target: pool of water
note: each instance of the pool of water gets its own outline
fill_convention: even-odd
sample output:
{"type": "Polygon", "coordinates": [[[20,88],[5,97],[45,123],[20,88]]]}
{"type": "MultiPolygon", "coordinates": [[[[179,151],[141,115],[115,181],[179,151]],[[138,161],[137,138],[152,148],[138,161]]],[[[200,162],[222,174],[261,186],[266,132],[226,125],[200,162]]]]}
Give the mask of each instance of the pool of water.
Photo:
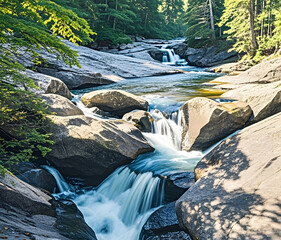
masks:
{"type": "Polygon", "coordinates": [[[206,96],[215,98],[219,96],[221,92],[210,90],[209,89],[212,85],[208,82],[221,75],[219,74],[206,71],[208,69],[187,66],[179,68],[185,71],[185,73],[160,76],[156,76],[143,78],[133,78],[124,80],[113,84],[79,90],[72,90],[72,92],[75,96],[74,101],[79,101],[79,100],[83,94],[91,91],[105,89],[110,89],[123,90],[142,97],[146,99],[149,103],[150,108],[155,108],[167,113],[179,108],[184,102],[194,97],[201,96],[206,96]]]}

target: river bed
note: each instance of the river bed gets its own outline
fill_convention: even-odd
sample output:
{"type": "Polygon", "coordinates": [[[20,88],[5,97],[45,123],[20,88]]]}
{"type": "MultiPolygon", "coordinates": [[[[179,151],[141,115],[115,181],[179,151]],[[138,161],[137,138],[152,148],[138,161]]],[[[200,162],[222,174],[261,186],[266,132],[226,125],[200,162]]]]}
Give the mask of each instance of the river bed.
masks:
{"type": "MultiPolygon", "coordinates": [[[[124,90],[143,97],[149,102],[149,110],[154,119],[152,133],[144,133],[145,138],[150,142],[155,149],[154,153],[149,153],[141,155],[130,164],[119,168],[114,172],[102,183],[98,187],[91,190],[82,190],[79,194],[73,193],[70,187],[62,190],[65,192],[55,196],[68,196],[73,200],[83,214],[87,223],[93,228],[99,240],[138,240],[142,227],[152,212],[164,204],[164,185],[163,180],[159,176],[168,175],[181,172],[192,171],[197,163],[206,153],[198,151],[186,152],[180,150],[181,128],[180,118],[178,110],[185,101],[196,96],[205,96],[207,91],[200,91],[210,85],[206,83],[219,75],[194,67],[185,67],[181,69],[189,72],[180,74],[133,79],[128,79],[115,84],[80,90],[76,90],[72,92],[75,96],[74,100],[79,102],[82,95],[87,92],[100,89],[115,89],[124,90]]],[[[61,176],[57,176],[53,173],[60,185],[65,182],[61,176]]],[[[210,96],[215,98],[216,94],[210,96]]]]}

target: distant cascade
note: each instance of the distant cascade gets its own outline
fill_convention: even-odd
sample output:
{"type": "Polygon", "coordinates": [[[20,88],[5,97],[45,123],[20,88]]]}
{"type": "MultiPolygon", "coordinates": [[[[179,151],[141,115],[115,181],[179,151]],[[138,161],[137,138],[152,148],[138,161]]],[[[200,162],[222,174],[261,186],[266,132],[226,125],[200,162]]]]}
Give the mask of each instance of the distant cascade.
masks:
{"type": "Polygon", "coordinates": [[[169,140],[172,146],[177,150],[181,150],[181,120],[180,111],[179,111],[172,113],[169,117],[171,118],[166,118],[161,112],[157,110],[152,110],[151,114],[154,118],[155,119],[152,124],[153,133],[166,136],[169,140]]]}
{"type": "Polygon", "coordinates": [[[136,174],[127,167],[123,168],[119,168],[112,174],[95,190],[91,191],[79,196],[74,200],[83,214],[87,223],[94,229],[97,235],[98,239],[102,240],[111,239],[137,239],[141,228],[153,210],[163,204],[164,192],[164,187],[163,180],[157,177],[153,177],[152,173],[150,172],[136,174]]]}
{"type": "Polygon", "coordinates": [[[67,183],[63,177],[59,172],[59,171],[52,167],[47,165],[42,165],[44,166],[40,166],[49,172],[55,179],[60,192],[66,192],[71,191],[71,188],[69,184],[67,183]]]}
{"type": "Polygon", "coordinates": [[[162,63],[173,65],[184,66],[188,65],[185,59],[181,59],[179,55],[175,53],[173,49],[167,48],[167,45],[165,45],[161,47],[160,51],[162,51],[163,52],[162,63]]]}

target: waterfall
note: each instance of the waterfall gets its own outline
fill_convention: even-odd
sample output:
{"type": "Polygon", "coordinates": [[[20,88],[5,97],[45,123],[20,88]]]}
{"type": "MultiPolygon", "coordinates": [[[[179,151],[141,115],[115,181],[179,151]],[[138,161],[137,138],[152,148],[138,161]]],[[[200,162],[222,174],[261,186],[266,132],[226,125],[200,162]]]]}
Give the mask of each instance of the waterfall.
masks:
{"type": "Polygon", "coordinates": [[[166,137],[166,139],[167,143],[172,145],[175,149],[180,150],[181,150],[181,118],[179,115],[180,110],[171,114],[170,118],[167,119],[160,111],[156,110],[153,110],[150,112],[154,119],[153,123],[152,124],[153,133],[161,135],[166,137]]]}
{"type": "Polygon", "coordinates": [[[164,52],[163,53],[162,62],[163,63],[171,65],[186,66],[187,64],[186,60],[185,59],[181,59],[179,55],[175,53],[173,49],[171,49],[167,48],[167,45],[165,45],[161,47],[160,51],[164,52]]]}
{"type": "Polygon", "coordinates": [[[42,165],[41,167],[49,172],[55,179],[60,192],[67,192],[71,191],[71,188],[60,173],[59,172],[59,171],[52,167],[47,165],[42,165]]]}
{"type": "MultiPolygon", "coordinates": [[[[157,176],[169,175],[175,173],[187,171],[193,171],[194,165],[202,158],[203,153],[198,151],[188,152],[180,151],[181,129],[181,115],[176,111],[166,118],[163,113],[157,110],[152,110],[151,114],[155,120],[153,123],[153,132],[149,133],[142,133],[145,137],[155,148],[154,152],[141,155],[128,165],[121,167],[116,170],[96,188],[89,191],[85,191],[72,197],[79,209],[83,214],[86,222],[95,232],[99,240],[137,240],[143,226],[150,215],[163,204],[164,194],[164,180],[157,176]]],[[[58,171],[48,166],[44,166],[55,178],[61,191],[69,191],[69,187],[63,187],[66,182],[58,171]]]]}
{"type": "Polygon", "coordinates": [[[151,172],[137,174],[129,169],[128,167],[123,167],[118,169],[112,174],[95,190],[91,191],[79,196],[74,200],[77,205],[84,215],[86,222],[94,229],[99,240],[122,240],[127,239],[129,240],[138,239],[139,232],[150,214],[163,203],[164,191],[164,187],[163,180],[157,177],[153,177],[151,172]]]}

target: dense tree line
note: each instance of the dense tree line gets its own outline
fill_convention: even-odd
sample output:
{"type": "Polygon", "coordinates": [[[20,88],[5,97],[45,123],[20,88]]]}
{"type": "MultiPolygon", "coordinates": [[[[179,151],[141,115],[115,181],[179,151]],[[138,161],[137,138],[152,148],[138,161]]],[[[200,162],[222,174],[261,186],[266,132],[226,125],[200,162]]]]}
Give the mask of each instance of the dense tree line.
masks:
{"type": "Polygon", "coordinates": [[[149,38],[157,38],[166,39],[184,36],[185,27],[182,21],[182,16],[184,12],[184,4],[185,0],[105,0],[54,0],[59,4],[74,11],[81,17],[86,19],[94,31],[96,31],[97,35],[94,40],[101,42],[106,41],[110,42],[114,45],[120,43],[127,43],[132,40],[127,35],[137,35],[149,38]]]}
{"type": "Polygon", "coordinates": [[[281,37],[281,0],[195,0],[189,0],[187,10],[185,14],[185,21],[187,25],[187,30],[186,34],[189,44],[195,44],[199,38],[201,45],[208,44],[214,44],[219,39],[226,39],[234,44],[232,49],[245,54],[245,58],[254,58],[254,60],[258,61],[265,56],[276,53],[280,49],[281,37]]]}

